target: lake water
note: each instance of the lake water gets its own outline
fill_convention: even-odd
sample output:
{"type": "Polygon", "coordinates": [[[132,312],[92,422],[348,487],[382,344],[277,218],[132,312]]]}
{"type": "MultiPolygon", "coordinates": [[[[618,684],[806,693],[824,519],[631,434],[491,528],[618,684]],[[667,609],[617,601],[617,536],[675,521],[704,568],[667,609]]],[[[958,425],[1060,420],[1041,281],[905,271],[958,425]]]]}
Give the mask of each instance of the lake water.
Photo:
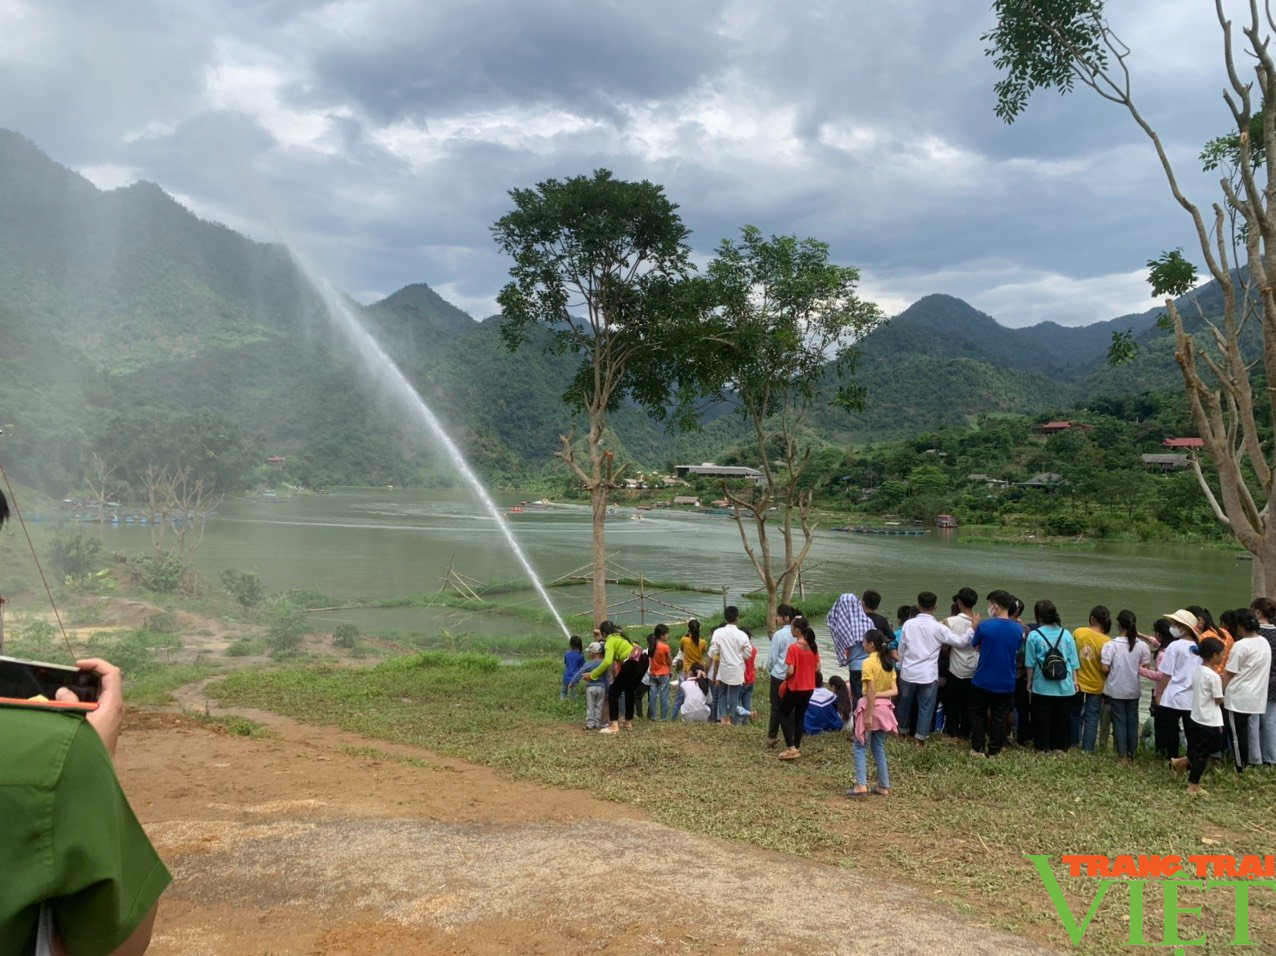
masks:
{"type": "MultiPolygon", "coordinates": [[[[484,581],[516,579],[520,570],[495,527],[466,493],[404,489],[361,489],[287,498],[227,500],[209,523],[197,563],[213,581],[223,568],[258,570],[268,590],[305,587],[340,597],[393,597],[436,592],[449,563],[467,576],[484,581]]],[[[922,590],[933,590],[943,599],[967,584],[982,594],[1001,586],[1031,602],[1044,596],[1054,600],[1070,625],[1082,624],[1094,603],[1135,610],[1147,631],[1154,616],[1194,602],[1219,611],[1248,603],[1250,566],[1230,552],[1164,545],[1105,544],[1090,550],[1040,546],[964,544],[960,532],[911,537],[865,536],[819,530],[804,580],[811,591],[878,589],[887,616],[922,590]]],[[[631,520],[634,509],[622,506],[608,522],[608,548],[619,567],[652,579],[687,582],[714,589],[725,587],[733,601],[760,583],[742,549],[736,525],[729,517],[670,511],[643,512],[643,521],[631,520]]],[[[585,506],[556,504],[544,511],[529,510],[510,519],[518,540],[545,581],[569,574],[590,560],[590,520],[585,506]]],[[[361,628],[423,630],[439,626],[439,608],[358,612],[361,628]]],[[[144,554],[150,545],[147,528],[125,525],[100,529],[109,548],[144,554]]],[[[680,593],[662,596],[671,603],[707,616],[722,606],[720,596],[680,593]]],[[[563,612],[587,610],[590,596],[585,586],[552,591],[563,612]]],[[[525,632],[529,625],[506,620],[468,627],[490,633],[525,632]]],[[[683,613],[649,604],[648,620],[678,619],[683,613]]],[[[622,621],[636,621],[636,603],[614,615],[622,621]]],[[[631,588],[613,587],[613,602],[632,598],[631,588]]],[[[503,504],[516,504],[519,497],[506,495],[503,504]]],[[[531,593],[516,599],[536,603],[531,593]]]]}

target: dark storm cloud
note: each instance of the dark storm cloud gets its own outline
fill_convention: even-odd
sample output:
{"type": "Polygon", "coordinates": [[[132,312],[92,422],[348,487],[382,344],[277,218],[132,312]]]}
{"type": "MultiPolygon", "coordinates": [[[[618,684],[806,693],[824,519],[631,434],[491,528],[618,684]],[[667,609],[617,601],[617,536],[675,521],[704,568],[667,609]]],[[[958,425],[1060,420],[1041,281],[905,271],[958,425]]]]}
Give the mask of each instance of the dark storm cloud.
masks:
{"type": "MultiPolygon", "coordinates": [[[[866,289],[894,308],[927,291],[951,291],[1008,322],[1086,322],[1142,307],[1145,291],[1136,273],[1161,248],[1192,243],[1186,220],[1169,202],[1154,156],[1126,116],[1090,95],[1040,95],[1020,123],[1008,128],[992,115],[994,74],[978,37],[991,23],[987,2],[911,0],[775,4],[752,0],[689,4],[460,2],[195,0],[186,4],[0,1],[1,122],[107,186],[142,177],[158,182],[200,213],[269,239],[278,224],[340,285],[365,298],[424,280],[478,315],[490,311],[507,266],[493,248],[487,227],[507,208],[509,188],[601,167],[663,183],[693,230],[698,259],[745,223],[826,239],[839,259],[864,269],[866,289]]],[[[1137,91],[1176,161],[1191,171],[1200,143],[1222,127],[1217,27],[1197,3],[1126,0],[1113,13],[1134,47],[1137,91]]]]}
{"type": "Polygon", "coordinates": [[[547,103],[609,112],[614,102],[663,98],[683,91],[720,63],[728,48],[715,29],[719,4],[674,2],[643,3],[554,1],[534,4],[513,0],[476,3],[465,0],[429,3],[388,3],[342,24],[342,34],[329,36],[314,51],[311,80],[289,90],[298,102],[354,102],[373,120],[386,122],[405,118],[423,120],[467,110],[483,110],[515,104],[547,103]]]}

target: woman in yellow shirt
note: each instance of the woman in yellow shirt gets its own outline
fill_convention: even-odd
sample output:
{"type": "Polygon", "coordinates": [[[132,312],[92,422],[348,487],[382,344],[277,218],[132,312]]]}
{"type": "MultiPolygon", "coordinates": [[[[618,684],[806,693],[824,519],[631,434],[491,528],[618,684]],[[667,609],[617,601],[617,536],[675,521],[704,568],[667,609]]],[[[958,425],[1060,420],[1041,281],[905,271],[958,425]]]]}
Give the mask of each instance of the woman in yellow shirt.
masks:
{"type": "Polygon", "coordinates": [[[1110,641],[1111,617],[1109,609],[1103,606],[1095,606],[1090,613],[1089,626],[1077,628],[1074,635],[1080,666],[1075,676],[1077,688],[1077,702],[1073,707],[1073,732],[1074,744],[1079,730],[1082,749],[1086,752],[1094,752],[1097,742],[1105,747],[1110,729],[1110,710],[1103,694],[1106,679],[1103,672],[1101,659],[1103,647],[1110,641]],[[1077,728],[1077,716],[1081,718],[1077,728]]]}
{"type": "Polygon", "coordinates": [[[697,619],[690,619],[687,623],[687,634],[680,639],[680,647],[681,671],[683,680],[689,679],[691,669],[697,664],[702,664],[707,650],[707,642],[702,640],[700,636],[701,625],[697,619]]]}

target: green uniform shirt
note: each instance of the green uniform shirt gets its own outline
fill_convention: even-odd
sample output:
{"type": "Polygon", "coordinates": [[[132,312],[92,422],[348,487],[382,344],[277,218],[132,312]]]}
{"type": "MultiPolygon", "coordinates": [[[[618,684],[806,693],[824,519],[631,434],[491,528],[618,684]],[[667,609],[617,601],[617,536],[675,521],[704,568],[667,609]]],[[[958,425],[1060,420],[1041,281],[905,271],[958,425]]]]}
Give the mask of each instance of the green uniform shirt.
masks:
{"type": "Polygon", "coordinates": [[[87,956],[110,953],[132,935],[172,879],[131,811],[100,737],[80,714],[0,705],[0,954],[23,954],[33,951],[41,902],[49,904],[57,930],[70,956],[87,956]]]}

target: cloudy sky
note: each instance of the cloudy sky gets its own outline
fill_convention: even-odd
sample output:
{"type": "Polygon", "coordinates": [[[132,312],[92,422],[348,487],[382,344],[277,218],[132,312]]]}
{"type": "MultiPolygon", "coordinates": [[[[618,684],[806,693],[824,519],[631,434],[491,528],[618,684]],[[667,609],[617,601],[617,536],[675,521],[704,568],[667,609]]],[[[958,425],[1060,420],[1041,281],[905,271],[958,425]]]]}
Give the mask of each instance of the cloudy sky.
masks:
{"type": "MultiPolygon", "coordinates": [[[[893,313],[927,292],[957,294],[1010,326],[1048,319],[1077,325],[1151,307],[1142,263],[1166,247],[1192,245],[1187,220],[1171,203],[1153,153],[1123,113],[1091,95],[1039,96],[1024,119],[1008,128],[993,115],[994,71],[978,37],[991,25],[990,0],[811,0],[795,5],[763,0],[522,0],[355,0],[327,3],[292,0],[0,0],[0,121],[106,189],[148,178],[200,214],[268,240],[276,223],[339,285],[366,302],[420,280],[479,317],[491,313],[507,267],[491,242],[488,226],[508,208],[507,189],[603,167],[663,184],[681,208],[699,258],[744,224],[826,240],[838,261],[862,268],[865,291],[893,313]]],[[[1185,170],[1193,170],[1201,141],[1222,131],[1220,45],[1211,5],[1195,0],[1111,0],[1113,23],[1132,46],[1137,98],[1185,170]]],[[[1198,194],[1212,201],[1208,182],[1188,176],[1198,194]]]]}

